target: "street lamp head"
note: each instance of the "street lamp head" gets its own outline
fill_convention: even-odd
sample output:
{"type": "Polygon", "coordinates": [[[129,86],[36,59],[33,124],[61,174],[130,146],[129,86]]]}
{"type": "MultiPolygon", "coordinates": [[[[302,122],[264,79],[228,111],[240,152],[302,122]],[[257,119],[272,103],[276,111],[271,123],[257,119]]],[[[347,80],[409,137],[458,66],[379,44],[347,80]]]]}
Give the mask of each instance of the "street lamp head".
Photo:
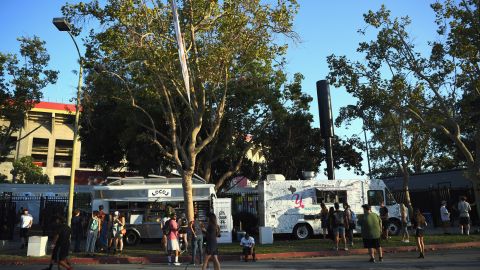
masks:
{"type": "Polygon", "coordinates": [[[69,24],[65,18],[63,17],[59,17],[61,18],[53,18],[53,23],[57,28],[60,31],[66,31],[70,32],[71,30],[71,28],[69,24]]]}

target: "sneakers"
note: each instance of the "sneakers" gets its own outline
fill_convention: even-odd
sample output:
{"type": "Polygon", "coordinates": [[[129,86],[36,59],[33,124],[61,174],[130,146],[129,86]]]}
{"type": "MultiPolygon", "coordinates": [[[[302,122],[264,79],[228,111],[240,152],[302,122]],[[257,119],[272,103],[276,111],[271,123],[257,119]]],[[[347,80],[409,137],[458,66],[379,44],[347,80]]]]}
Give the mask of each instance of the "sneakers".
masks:
{"type": "Polygon", "coordinates": [[[346,246],[344,249],[344,251],[348,251],[349,250],[346,246]]]}
{"type": "Polygon", "coordinates": [[[383,257],[379,257],[379,262],[383,262],[383,257]]]}
{"type": "Polygon", "coordinates": [[[417,258],[423,258],[421,259],[425,258],[423,253],[420,253],[419,257],[417,258]]]}
{"type": "Polygon", "coordinates": [[[172,265],[179,266],[182,264],[178,262],[176,262],[172,265]]]}
{"type": "Polygon", "coordinates": [[[374,258],[370,258],[369,262],[374,263],[375,263],[375,259],[374,258]]]}

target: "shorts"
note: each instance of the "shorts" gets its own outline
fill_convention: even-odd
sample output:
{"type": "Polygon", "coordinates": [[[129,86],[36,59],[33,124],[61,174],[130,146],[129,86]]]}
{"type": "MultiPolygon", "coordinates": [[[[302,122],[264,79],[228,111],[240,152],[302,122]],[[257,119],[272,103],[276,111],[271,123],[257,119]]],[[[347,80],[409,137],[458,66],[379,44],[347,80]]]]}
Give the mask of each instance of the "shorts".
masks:
{"type": "Polygon", "coordinates": [[[341,226],[337,227],[334,227],[333,230],[335,235],[344,235],[345,233],[345,227],[341,226]]]}
{"type": "Polygon", "coordinates": [[[460,217],[459,220],[459,224],[462,225],[469,225],[470,223],[470,217],[460,217]]]}
{"type": "Polygon", "coordinates": [[[28,237],[29,228],[21,228],[20,231],[20,237],[23,238],[28,237]]]}
{"type": "Polygon", "coordinates": [[[322,218],[321,223],[321,228],[323,229],[327,229],[329,224],[328,225],[328,220],[326,219],[323,220],[322,218]]]}
{"type": "Polygon", "coordinates": [[[243,247],[243,255],[252,255],[252,248],[247,247],[243,247]]]}
{"type": "Polygon", "coordinates": [[[167,242],[167,250],[170,251],[180,251],[178,240],[179,239],[168,239],[167,242]]]}
{"type": "Polygon", "coordinates": [[[205,250],[207,255],[218,255],[218,248],[216,247],[209,247],[207,244],[206,250],[205,250]]]}
{"type": "Polygon", "coordinates": [[[401,226],[403,228],[407,228],[408,224],[407,222],[402,221],[401,226]]]}
{"type": "Polygon", "coordinates": [[[418,237],[424,237],[424,229],[418,228],[415,230],[415,236],[418,237]]]}
{"type": "Polygon", "coordinates": [[[384,230],[388,230],[390,223],[388,220],[382,220],[382,226],[384,230]]]}
{"type": "Polygon", "coordinates": [[[450,221],[448,220],[446,221],[442,221],[442,227],[449,227],[450,225],[450,221]]]}
{"type": "Polygon", "coordinates": [[[380,239],[378,238],[376,239],[363,239],[363,242],[364,248],[380,248],[380,239]]]}

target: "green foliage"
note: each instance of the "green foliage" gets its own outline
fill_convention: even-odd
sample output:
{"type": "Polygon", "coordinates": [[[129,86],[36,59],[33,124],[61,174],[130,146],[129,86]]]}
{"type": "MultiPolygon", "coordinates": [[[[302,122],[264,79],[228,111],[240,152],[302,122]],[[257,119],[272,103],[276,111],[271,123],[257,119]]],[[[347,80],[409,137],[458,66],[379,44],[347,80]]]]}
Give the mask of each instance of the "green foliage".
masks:
{"type": "Polygon", "coordinates": [[[47,68],[50,58],[45,47],[45,42],[35,36],[32,38],[22,37],[17,39],[20,43],[20,51],[19,58],[17,55],[0,52],[0,116],[4,121],[0,128],[0,159],[4,159],[15,146],[15,141],[11,140],[12,134],[19,130],[23,124],[26,113],[38,103],[43,96],[41,90],[51,83],[56,82],[58,72],[47,68]]]}
{"type": "Polygon", "coordinates": [[[38,167],[37,165],[33,164],[33,159],[29,156],[25,156],[13,162],[13,169],[10,171],[13,176],[14,182],[18,183],[35,184],[48,184],[50,183],[48,175],[43,174],[42,168],[38,167]]]}

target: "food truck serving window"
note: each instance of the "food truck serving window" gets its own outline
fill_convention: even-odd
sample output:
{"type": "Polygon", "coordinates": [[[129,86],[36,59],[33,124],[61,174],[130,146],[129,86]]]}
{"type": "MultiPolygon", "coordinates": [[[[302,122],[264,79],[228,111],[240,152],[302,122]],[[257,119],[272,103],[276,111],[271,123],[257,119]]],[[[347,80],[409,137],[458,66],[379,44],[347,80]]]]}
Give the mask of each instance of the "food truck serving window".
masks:
{"type": "Polygon", "coordinates": [[[343,190],[333,190],[335,191],[329,190],[323,190],[317,189],[316,191],[317,203],[330,203],[332,204],[336,202],[341,203],[347,202],[347,191],[343,190]]]}

